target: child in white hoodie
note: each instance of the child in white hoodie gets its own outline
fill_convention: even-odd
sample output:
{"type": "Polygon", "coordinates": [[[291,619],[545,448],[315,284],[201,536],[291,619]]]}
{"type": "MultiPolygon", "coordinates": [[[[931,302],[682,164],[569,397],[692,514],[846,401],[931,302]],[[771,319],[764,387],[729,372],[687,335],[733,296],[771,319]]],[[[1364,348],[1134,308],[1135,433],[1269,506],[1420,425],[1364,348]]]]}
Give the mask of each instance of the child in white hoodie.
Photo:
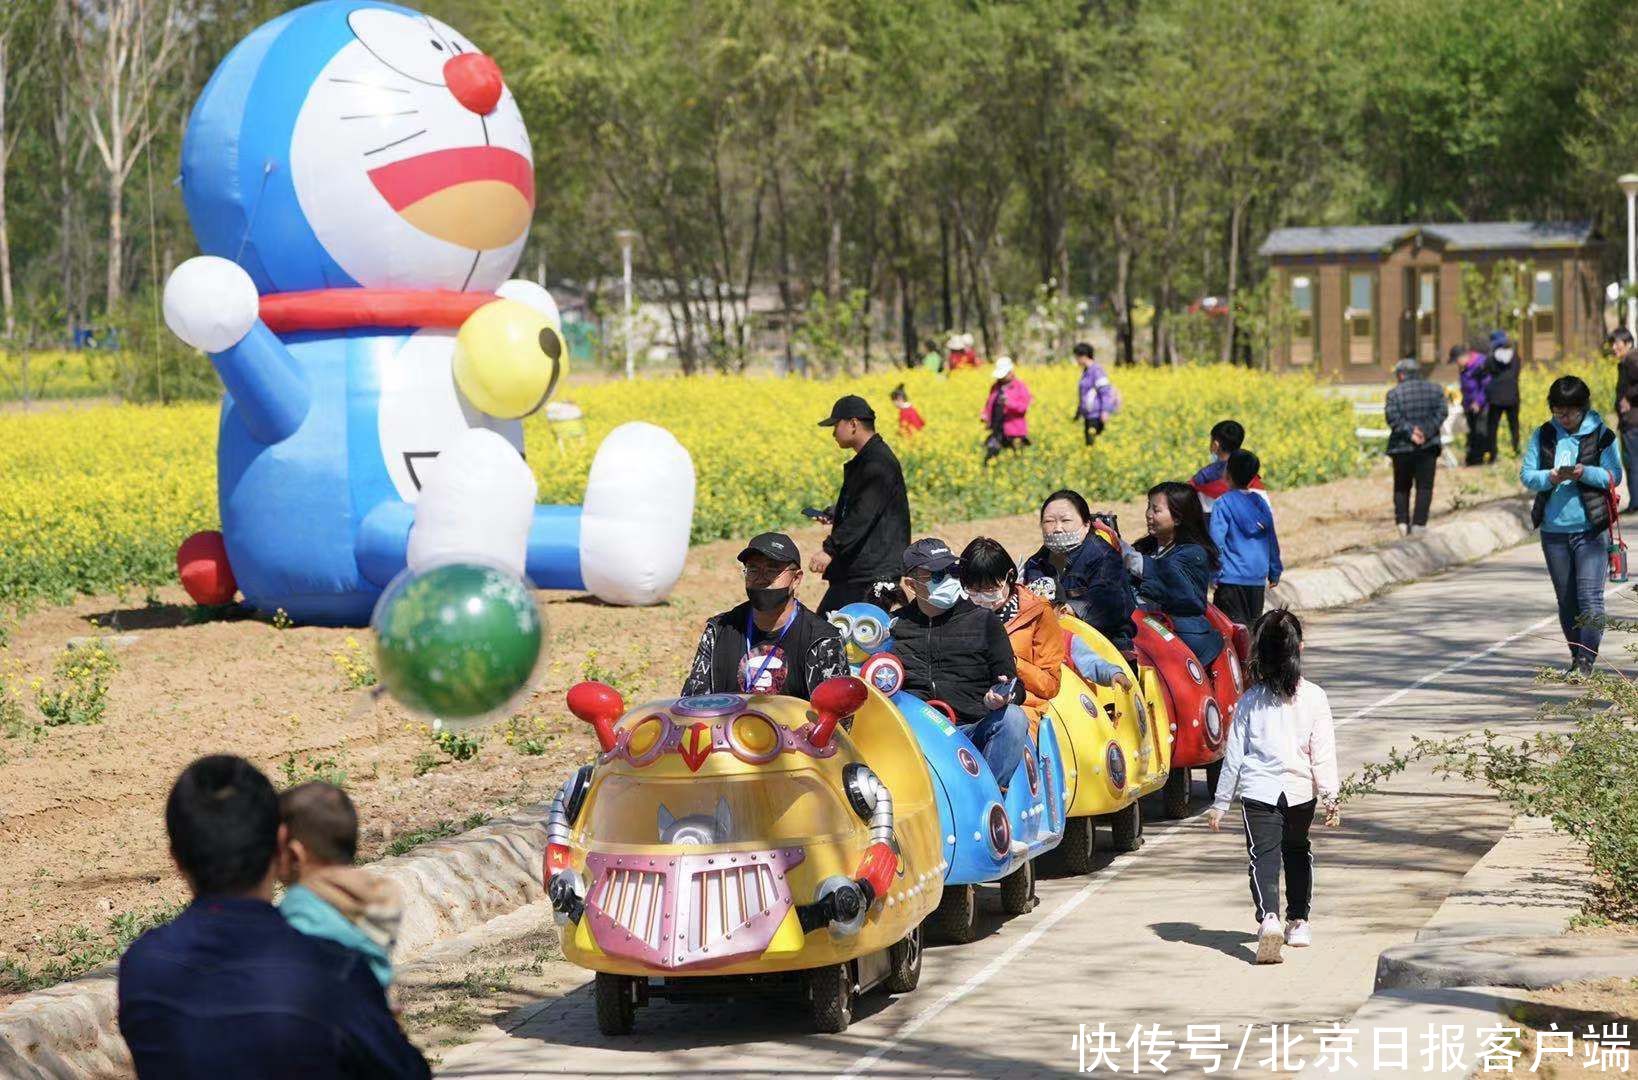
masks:
{"type": "Polygon", "coordinates": [[[1259,927],[1256,963],[1279,963],[1282,943],[1302,948],[1311,945],[1312,855],[1308,829],[1318,808],[1327,827],[1341,824],[1337,798],[1339,787],[1332,716],[1325,692],[1301,676],[1302,625],[1288,610],[1277,609],[1264,613],[1253,625],[1249,668],[1252,685],[1238,701],[1208,823],[1215,832],[1235,795],[1240,797],[1249,859],[1248,874],[1259,927]],[[1286,879],[1287,921],[1283,926],[1279,914],[1279,884],[1282,862],[1286,879]]]}

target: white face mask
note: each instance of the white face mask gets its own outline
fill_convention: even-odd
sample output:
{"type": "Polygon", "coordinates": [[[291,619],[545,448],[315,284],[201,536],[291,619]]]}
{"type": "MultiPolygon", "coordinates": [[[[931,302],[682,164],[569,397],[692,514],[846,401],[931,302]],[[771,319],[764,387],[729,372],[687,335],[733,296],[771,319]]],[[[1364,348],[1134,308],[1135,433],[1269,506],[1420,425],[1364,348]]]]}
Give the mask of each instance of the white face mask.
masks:
{"type": "Polygon", "coordinates": [[[927,584],[917,583],[915,589],[918,595],[934,608],[942,610],[952,607],[964,594],[958,578],[949,575],[927,584]]]}

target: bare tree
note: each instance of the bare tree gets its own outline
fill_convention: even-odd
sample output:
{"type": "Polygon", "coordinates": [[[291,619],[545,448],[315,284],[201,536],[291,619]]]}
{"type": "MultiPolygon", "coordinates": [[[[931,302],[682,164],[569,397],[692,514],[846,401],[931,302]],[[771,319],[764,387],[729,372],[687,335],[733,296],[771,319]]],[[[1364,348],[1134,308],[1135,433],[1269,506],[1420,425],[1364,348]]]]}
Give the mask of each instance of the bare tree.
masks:
{"type": "Polygon", "coordinates": [[[43,5],[36,0],[15,0],[0,11],[0,306],[3,310],[4,335],[10,339],[16,332],[16,314],[6,184],[12,154],[23,128],[14,121],[18,96],[13,90],[27,85],[41,64],[43,51],[29,46],[38,44],[39,17],[43,5]]]}
{"type": "Polygon", "coordinates": [[[183,34],[175,0],[90,0],[73,41],[78,80],[88,131],[106,174],[108,214],[106,304],[112,311],[123,297],[124,191],[126,182],[158,129],[153,113],[157,98],[175,85],[171,69],[183,34]]]}

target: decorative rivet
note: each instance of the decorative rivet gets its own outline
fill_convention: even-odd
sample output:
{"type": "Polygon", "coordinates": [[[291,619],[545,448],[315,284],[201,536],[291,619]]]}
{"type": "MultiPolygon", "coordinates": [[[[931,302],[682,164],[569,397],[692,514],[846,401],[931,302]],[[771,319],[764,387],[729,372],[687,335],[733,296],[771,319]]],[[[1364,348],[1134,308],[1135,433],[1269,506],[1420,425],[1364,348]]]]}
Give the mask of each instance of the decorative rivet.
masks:
{"type": "Polygon", "coordinates": [[[954,845],[956,841],[956,837],[952,834],[947,836],[946,843],[949,845],[954,845]]]}

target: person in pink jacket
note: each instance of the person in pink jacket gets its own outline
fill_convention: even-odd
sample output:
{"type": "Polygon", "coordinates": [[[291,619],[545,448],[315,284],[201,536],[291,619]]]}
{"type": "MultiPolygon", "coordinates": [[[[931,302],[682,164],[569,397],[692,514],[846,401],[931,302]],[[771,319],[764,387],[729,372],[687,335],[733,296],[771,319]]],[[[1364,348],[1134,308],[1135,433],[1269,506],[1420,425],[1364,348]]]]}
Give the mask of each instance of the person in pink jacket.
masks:
{"type": "Polygon", "coordinates": [[[1029,445],[1027,419],[1027,411],[1032,399],[1030,390],[1017,375],[1014,362],[1010,356],[1002,356],[997,360],[992,374],[993,382],[980,419],[988,426],[990,433],[986,441],[985,464],[997,457],[1003,448],[1018,449],[1029,445]]]}

